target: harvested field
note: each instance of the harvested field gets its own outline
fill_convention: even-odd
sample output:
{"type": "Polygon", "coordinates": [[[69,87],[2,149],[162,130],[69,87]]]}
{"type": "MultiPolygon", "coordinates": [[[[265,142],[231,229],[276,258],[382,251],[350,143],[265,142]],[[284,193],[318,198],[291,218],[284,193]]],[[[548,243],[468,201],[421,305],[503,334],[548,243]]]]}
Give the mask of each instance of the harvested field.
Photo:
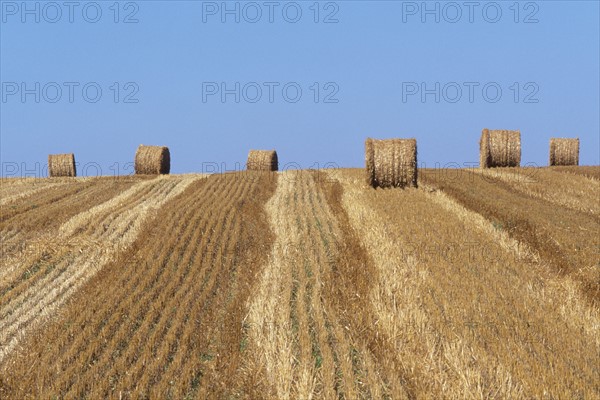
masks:
{"type": "Polygon", "coordinates": [[[543,261],[556,272],[569,276],[580,284],[581,290],[594,305],[600,304],[600,267],[598,253],[600,246],[600,218],[586,213],[565,208],[557,209],[556,205],[527,195],[514,189],[500,180],[490,180],[479,174],[465,170],[459,170],[451,177],[439,175],[439,171],[424,170],[421,174],[424,182],[432,187],[445,193],[465,207],[481,215],[492,222],[499,230],[506,231],[510,236],[534,249],[543,261]]]}
{"type": "Polygon", "coordinates": [[[334,210],[329,206],[324,177],[304,171],[282,173],[275,194],[266,207],[275,236],[275,243],[250,303],[248,315],[245,321],[248,331],[248,343],[247,376],[258,380],[259,390],[257,394],[271,398],[309,398],[313,397],[332,398],[356,398],[370,394],[377,397],[387,390],[385,381],[400,393],[404,393],[389,370],[382,376],[377,365],[378,361],[368,350],[369,341],[359,334],[354,339],[348,330],[350,326],[359,327],[360,319],[352,320],[347,313],[369,281],[360,281],[356,287],[343,286],[338,280],[347,281],[352,279],[347,273],[359,273],[358,277],[366,277],[366,254],[359,248],[352,249],[356,257],[351,259],[344,251],[351,249],[339,240],[345,238],[334,210]]]}
{"type": "Polygon", "coordinates": [[[58,234],[50,240],[40,243],[31,255],[18,262],[3,265],[0,284],[0,360],[19,343],[24,333],[33,328],[63,303],[74,292],[108,262],[117,255],[120,250],[125,249],[132,243],[146,216],[154,209],[158,209],[162,204],[178,194],[194,180],[191,176],[183,179],[164,179],[144,181],[106,202],[73,217],[58,228],[58,234]]]}
{"type": "Polygon", "coordinates": [[[128,177],[121,178],[85,178],[69,179],[70,183],[64,182],[48,184],[48,180],[42,180],[42,183],[33,185],[34,189],[28,191],[18,186],[14,187],[21,193],[25,192],[28,194],[14,199],[13,190],[8,191],[7,197],[12,199],[11,203],[2,205],[0,212],[0,236],[2,243],[3,257],[10,256],[17,252],[21,252],[32,246],[39,248],[38,241],[44,240],[44,236],[55,236],[55,230],[63,223],[73,216],[107,200],[139,181],[128,177]]]}
{"type": "Polygon", "coordinates": [[[377,334],[393,345],[393,353],[402,369],[400,376],[410,397],[439,398],[518,398],[553,397],[593,397],[600,387],[593,381],[598,372],[593,360],[599,356],[598,309],[589,307],[569,276],[560,275],[537,260],[529,249],[494,227],[493,223],[459,205],[442,192],[431,192],[429,188],[401,191],[370,191],[363,188],[360,171],[339,174],[344,190],[342,200],[353,227],[367,249],[378,249],[369,252],[380,277],[373,275],[374,289],[370,294],[371,312],[375,314],[377,334]],[[572,368],[573,363],[581,366],[576,374],[572,368]]]}
{"type": "Polygon", "coordinates": [[[17,179],[13,178],[9,179],[5,178],[0,178],[0,206],[11,203],[24,198],[40,192],[41,191],[46,188],[73,183],[72,179],[60,182],[60,178],[48,179],[29,178],[17,179]]]}
{"type": "MultiPolygon", "coordinates": [[[[27,371],[31,383],[41,378],[42,385],[14,386],[18,393],[46,397],[53,393],[68,397],[87,395],[93,397],[117,396],[121,392],[127,396],[144,393],[152,397],[165,397],[172,391],[176,399],[197,390],[199,378],[216,365],[226,364],[235,371],[227,351],[239,350],[240,336],[239,325],[230,325],[244,317],[240,308],[248,294],[255,266],[260,264],[262,243],[255,242],[260,238],[268,239],[268,225],[260,221],[261,208],[254,202],[243,199],[267,197],[275,182],[263,179],[242,179],[234,174],[205,180],[190,180],[187,190],[180,190],[176,202],[170,202],[155,215],[156,220],[169,222],[167,227],[149,222],[128,249],[107,264],[95,278],[81,289],[77,298],[68,303],[59,320],[46,326],[40,335],[32,335],[26,347],[35,346],[42,351],[38,356],[63,366],[56,370],[35,371],[24,365],[20,373],[13,364],[9,375],[16,377],[27,371]],[[58,335],[66,340],[57,340],[50,348],[44,339],[45,335],[58,335]],[[79,339],[71,342],[64,326],[69,326],[79,339]],[[113,385],[104,385],[107,376],[113,376],[113,385]],[[166,246],[155,247],[156,240],[159,236],[166,246]],[[219,345],[219,340],[235,340],[235,346],[231,347],[229,341],[219,345]],[[188,351],[196,351],[194,357],[187,357],[188,351]],[[237,289],[240,299],[232,294],[237,289]],[[218,310],[210,306],[219,304],[218,310]],[[198,197],[205,200],[198,204],[198,197]]],[[[7,386],[26,377],[14,381],[2,372],[7,386]]],[[[41,366],[47,361],[37,360],[35,364],[41,366]]],[[[148,199],[165,197],[148,195],[148,199]]],[[[219,391],[217,386],[206,390],[219,391]]]]}
{"type": "MultiPolygon", "coordinates": [[[[472,169],[472,172],[482,175],[486,181],[493,183],[496,179],[501,181],[519,192],[568,208],[592,214],[600,217],[600,182],[594,182],[582,175],[557,173],[554,169],[542,168],[496,168],[494,169],[472,169]]],[[[454,172],[447,169],[444,173],[448,179],[452,179],[454,172]]]]}
{"type": "Polygon", "coordinates": [[[493,398],[600,398],[600,292],[600,218],[598,166],[478,170],[419,170],[419,188],[373,190],[364,180],[364,169],[280,172],[248,171],[218,175],[164,175],[147,177],[5,180],[0,188],[0,398],[197,398],[340,399],[493,398]]]}
{"type": "Polygon", "coordinates": [[[574,175],[578,175],[593,179],[597,181],[600,180],[600,166],[583,166],[579,167],[573,166],[556,166],[551,168],[552,171],[557,171],[574,175]]]}

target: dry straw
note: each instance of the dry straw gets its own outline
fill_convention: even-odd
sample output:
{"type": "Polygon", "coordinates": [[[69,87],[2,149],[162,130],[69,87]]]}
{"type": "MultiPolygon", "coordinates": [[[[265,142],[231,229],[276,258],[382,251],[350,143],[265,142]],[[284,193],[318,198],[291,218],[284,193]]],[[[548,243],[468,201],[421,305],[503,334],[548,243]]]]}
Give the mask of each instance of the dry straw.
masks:
{"type": "Polygon", "coordinates": [[[365,143],[365,155],[367,175],[367,183],[374,188],[379,187],[394,187],[417,186],[417,146],[416,139],[394,139],[380,140],[368,138],[365,143]]]}
{"type": "Polygon", "coordinates": [[[170,153],[168,147],[162,146],[150,146],[140,145],[136,151],[135,160],[135,173],[138,174],[150,175],[165,174],[169,174],[170,170],[170,153]]]}
{"type": "Polygon", "coordinates": [[[578,138],[550,138],[550,143],[549,166],[579,166],[579,149],[580,143],[578,138]]]}
{"type": "Polygon", "coordinates": [[[76,177],[76,170],[74,154],[70,153],[68,154],[56,154],[48,156],[48,171],[50,177],[76,177]]]}
{"type": "Polygon", "coordinates": [[[266,171],[278,171],[278,159],[277,154],[275,150],[250,150],[247,161],[247,170],[266,171]]]}
{"type": "Polygon", "coordinates": [[[507,167],[516,167],[520,166],[521,156],[521,142],[520,131],[500,130],[494,130],[484,129],[480,141],[480,168],[507,167]]]}

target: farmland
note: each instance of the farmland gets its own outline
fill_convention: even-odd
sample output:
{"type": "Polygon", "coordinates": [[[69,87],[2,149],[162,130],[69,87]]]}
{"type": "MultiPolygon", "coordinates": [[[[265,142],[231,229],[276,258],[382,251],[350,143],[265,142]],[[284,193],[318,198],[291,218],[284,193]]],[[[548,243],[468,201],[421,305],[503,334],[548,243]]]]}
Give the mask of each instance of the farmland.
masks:
{"type": "Polygon", "coordinates": [[[369,189],[362,169],[278,172],[250,171],[217,175],[181,175],[86,178],[8,179],[0,180],[0,398],[270,398],[416,399],[421,398],[600,398],[600,167],[556,167],[446,170],[419,170],[419,188],[369,189]]]}

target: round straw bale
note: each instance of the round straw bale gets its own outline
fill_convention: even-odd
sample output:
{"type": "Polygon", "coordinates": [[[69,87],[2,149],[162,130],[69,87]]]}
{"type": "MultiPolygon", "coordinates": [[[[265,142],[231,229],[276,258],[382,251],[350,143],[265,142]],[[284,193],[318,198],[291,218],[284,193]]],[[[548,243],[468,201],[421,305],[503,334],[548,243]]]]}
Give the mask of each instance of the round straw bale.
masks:
{"type": "Polygon", "coordinates": [[[500,130],[495,130],[483,129],[480,141],[480,168],[505,167],[516,167],[520,166],[521,156],[521,144],[520,131],[500,130]]]}
{"type": "Polygon", "coordinates": [[[76,177],[76,168],[74,155],[72,152],[67,154],[52,154],[48,156],[48,173],[50,177],[76,177]]]}
{"type": "Polygon", "coordinates": [[[417,146],[416,139],[392,139],[380,140],[368,138],[365,143],[365,155],[367,178],[367,183],[374,188],[379,187],[394,187],[417,186],[417,146]]]}
{"type": "Polygon", "coordinates": [[[367,184],[374,187],[376,186],[374,184],[376,180],[375,173],[375,165],[374,158],[375,160],[374,149],[374,144],[373,146],[374,139],[367,138],[365,142],[365,155],[367,179],[367,184]]]}
{"type": "Polygon", "coordinates": [[[247,161],[247,170],[266,171],[278,171],[278,158],[277,154],[275,150],[250,150],[247,161]]]}
{"type": "Polygon", "coordinates": [[[140,145],[136,151],[134,167],[136,174],[152,175],[165,174],[169,174],[170,170],[170,153],[168,147],[162,146],[152,146],[140,145]]]}
{"type": "Polygon", "coordinates": [[[549,166],[579,166],[579,149],[580,143],[578,138],[550,138],[550,143],[549,166]]]}

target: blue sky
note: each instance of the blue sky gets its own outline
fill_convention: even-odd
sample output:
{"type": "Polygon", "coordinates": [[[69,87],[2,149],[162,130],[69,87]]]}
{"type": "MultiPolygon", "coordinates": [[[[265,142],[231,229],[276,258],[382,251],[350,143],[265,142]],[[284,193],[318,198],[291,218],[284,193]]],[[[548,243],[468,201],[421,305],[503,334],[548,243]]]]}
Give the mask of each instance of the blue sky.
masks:
{"type": "Polygon", "coordinates": [[[82,175],[130,173],[135,149],[140,143],[170,146],[173,174],[243,167],[249,148],[277,149],[282,167],[363,167],[365,137],[417,137],[420,165],[462,165],[478,162],[478,141],[482,128],[522,130],[522,164],[546,165],[550,137],[580,137],[581,143],[580,164],[600,164],[599,1],[478,2],[328,1],[268,2],[145,1],[48,2],[3,1],[0,38],[1,126],[0,149],[3,176],[43,173],[48,153],[74,152],[82,175]]]}

